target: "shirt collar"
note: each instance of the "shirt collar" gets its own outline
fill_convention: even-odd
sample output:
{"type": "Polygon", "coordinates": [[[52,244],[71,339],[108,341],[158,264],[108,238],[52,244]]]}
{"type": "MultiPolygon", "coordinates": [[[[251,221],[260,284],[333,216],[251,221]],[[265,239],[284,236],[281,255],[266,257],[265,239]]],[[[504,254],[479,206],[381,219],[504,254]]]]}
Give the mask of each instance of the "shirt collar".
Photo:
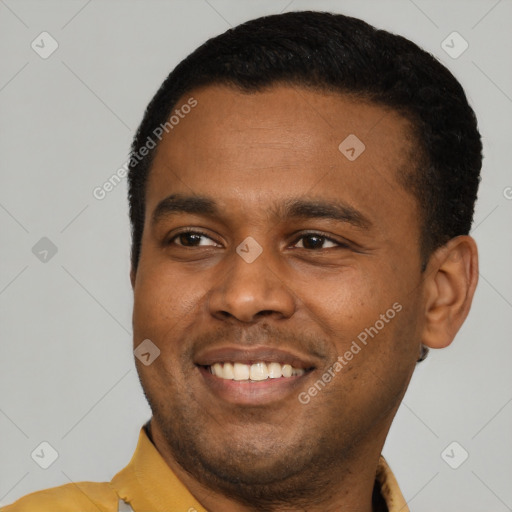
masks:
{"type": "MultiPolygon", "coordinates": [[[[149,438],[144,425],[140,431],[136,449],[128,465],[114,476],[110,484],[120,498],[131,505],[135,512],[151,510],[155,512],[207,512],[193,496],[178,478],[167,464],[149,438]]],[[[381,456],[378,463],[376,475],[376,492],[380,494],[387,508],[387,512],[410,512],[402,495],[397,482],[385,459],[381,456]]]]}
{"type": "Polygon", "coordinates": [[[388,512],[410,512],[406,502],[401,492],[397,481],[389,466],[383,456],[380,456],[377,467],[376,478],[376,486],[380,486],[380,492],[387,506],[388,512]]]}
{"type": "Polygon", "coordinates": [[[207,512],[193,496],[178,478],[167,464],[149,438],[143,425],[140,431],[136,449],[128,465],[114,476],[110,484],[121,499],[129,503],[136,512],[142,511],[167,512],[207,512]]]}

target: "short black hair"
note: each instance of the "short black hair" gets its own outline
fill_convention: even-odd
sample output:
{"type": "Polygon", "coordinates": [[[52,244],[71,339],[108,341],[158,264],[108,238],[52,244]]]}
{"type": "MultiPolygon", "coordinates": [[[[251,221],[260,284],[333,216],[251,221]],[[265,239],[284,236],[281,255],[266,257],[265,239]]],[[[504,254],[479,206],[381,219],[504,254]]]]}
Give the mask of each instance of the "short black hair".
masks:
{"type": "Polygon", "coordinates": [[[155,128],[165,125],[178,101],[186,94],[199,87],[217,84],[228,85],[248,93],[261,91],[273,85],[286,84],[349,94],[399,112],[411,123],[413,140],[418,145],[411,168],[399,176],[404,187],[413,193],[419,204],[421,233],[419,246],[423,259],[423,269],[429,255],[453,237],[470,233],[482,162],[482,145],[476,118],[462,87],[452,73],[434,57],[404,37],[380,30],[357,18],[325,12],[301,11],[267,16],[251,20],[208,40],[178,64],[165,80],[149,104],[134,139],[129,164],[129,198],[132,233],[132,267],[135,272],[139,263],[144,222],[146,186],[156,147],[142,157],[140,151],[152,138],[155,128]]]}

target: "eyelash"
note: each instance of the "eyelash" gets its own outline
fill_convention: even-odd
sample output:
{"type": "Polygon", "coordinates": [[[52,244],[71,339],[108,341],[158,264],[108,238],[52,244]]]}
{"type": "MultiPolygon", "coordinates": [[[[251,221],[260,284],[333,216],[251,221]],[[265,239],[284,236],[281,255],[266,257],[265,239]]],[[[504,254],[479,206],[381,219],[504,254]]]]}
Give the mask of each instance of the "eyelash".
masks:
{"type": "MultiPolygon", "coordinates": [[[[310,236],[316,236],[330,242],[335,243],[339,248],[343,248],[348,249],[350,246],[346,243],[340,242],[320,232],[314,231],[303,233],[299,237],[294,240],[294,245],[299,242],[303,238],[310,236]]],[[[167,245],[172,245],[175,239],[184,234],[193,234],[203,236],[217,243],[215,240],[214,240],[206,233],[196,229],[189,228],[175,234],[167,243],[167,245]]],[[[309,249],[303,248],[310,251],[316,251],[313,249],[309,249]]],[[[322,249],[317,249],[317,251],[322,249]]],[[[181,247],[180,245],[177,246],[181,247]]]]}

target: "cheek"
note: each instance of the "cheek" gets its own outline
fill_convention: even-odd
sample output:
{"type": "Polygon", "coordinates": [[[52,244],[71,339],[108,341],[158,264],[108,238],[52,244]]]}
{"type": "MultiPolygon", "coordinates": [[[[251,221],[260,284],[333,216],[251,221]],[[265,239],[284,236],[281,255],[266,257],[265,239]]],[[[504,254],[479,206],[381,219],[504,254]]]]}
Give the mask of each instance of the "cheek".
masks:
{"type": "Polygon", "coordinates": [[[168,343],[170,339],[177,339],[188,327],[200,313],[200,309],[203,308],[207,289],[205,279],[197,274],[190,274],[173,268],[164,262],[160,263],[155,259],[150,263],[141,265],[137,279],[134,294],[133,323],[135,341],[149,338],[162,350],[171,350],[174,344],[168,343]]]}
{"type": "MultiPolygon", "coordinates": [[[[183,392],[180,388],[180,383],[183,379],[182,373],[184,368],[182,360],[184,347],[180,342],[186,332],[185,324],[193,314],[190,310],[194,298],[188,295],[190,287],[185,283],[178,281],[168,268],[157,263],[146,263],[141,260],[134,292],[133,323],[134,350],[144,340],[149,339],[160,351],[158,357],[148,366],[136,360],[138,373],[143,383],[143,387],[154,403],[161,399],[169,400],[169,392],[164,390],[174,389],[174,393],[183,392]]],[[[159,407],[162,411],[167,405],[160,403],[159,407]]]]}
{"type": "Polygon", "coordinates": [[[411,287],[391,269],[373,268],[369,265],[341,276],[336,280],[330,279],[317,283],[315,288],[303,291],[308,299],[306,306],[318,320],[332,341],[334,351],[341,356],[348,351],[357,352],[357,356],[348,352],[347,357],[359,361],[381,357],[386,353],[392,354],[400,345],[411,344],[409,338],[414,335],[415,330],[411,322],[415,313],[414,306],[407,291],[411,287]],[[361,348],[359,352],[357,345],[361,348]]]}
{"type": "Polygon", "coordinates": [[[315,307],[322,315],[325,321],[344,330],[350,326],[364,325],[369,322],[375,322],[381,313],[391,307],[399,292],[388,284],[382,272],[374,271],[368,266],[360,266],[347,272],[341,272],[337,275],[331,274],[320,280],[316,280],[303,288],[301,293],[303,297],[307,298],[308,306],[315,307]]]}
{"type": "Polygon", "coordinates": [[[377,422],[376,418],[389,413],[390,409],[396,406],[398,398],[404,393],[415,366],[417,352],[414,334],[414,320],[398,301],[391,304],[384,300],[382,308],[377,301],[369,308],[367,303],[364,311],[347,320],[348,327],[343,327],[340,320],[340,327],[345,329],[345,333],[335,339],[335,358],[332,365],[323,373],[333,374],[330,397],[326,395],[332,402],[343,406],[345,417],[366,415],[373,425],[377,422]]]}
{"type": "Polygon", "coordinates": [[[133,321],[136,334],[150,338],[154,336],[155,340],[161,337],[163,328],[169,328],[180,315],[183,302],[177,299],[183,295],[183,289],[178,291],[173,280],[169,274],[164,272],[157,265],[149,266],[140,268],[134,292],[134,298],[133,321]]]}

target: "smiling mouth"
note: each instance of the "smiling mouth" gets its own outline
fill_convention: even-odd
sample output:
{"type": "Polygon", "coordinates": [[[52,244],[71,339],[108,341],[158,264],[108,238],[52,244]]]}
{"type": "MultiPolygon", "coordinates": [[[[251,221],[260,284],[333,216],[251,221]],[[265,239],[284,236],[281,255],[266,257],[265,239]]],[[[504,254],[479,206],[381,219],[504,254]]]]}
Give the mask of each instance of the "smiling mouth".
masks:
{"type": "Polygon", "coordinates": [[[312,368],[296,368],[291,365],[273,361],[271,362],[260,361],[249,364],[238,362],[219,362],[212,365],[204,366],[207,371],[219,379],[236,381],[253,382],[259,382],[271,379],[286,379],[294,377],[299,377],[312,370],[312,368]]]}

